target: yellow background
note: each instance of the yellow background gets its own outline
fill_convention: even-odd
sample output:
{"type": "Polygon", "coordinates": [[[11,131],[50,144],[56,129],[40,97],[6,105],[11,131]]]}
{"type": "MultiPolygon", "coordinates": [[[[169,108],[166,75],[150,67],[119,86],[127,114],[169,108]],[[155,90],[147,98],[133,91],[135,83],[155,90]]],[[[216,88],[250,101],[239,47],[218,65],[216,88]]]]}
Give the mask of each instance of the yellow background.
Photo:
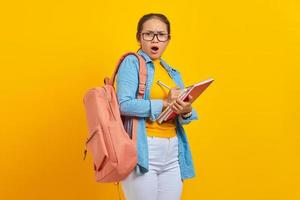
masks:
{"type": "Polygon", "coordinates": [[[182,200],[300,200],[299,112],[300,90],[299,86],[300,48],[300,3],[296,0],[248,0],[176,1],[172,0],[150,1],[72,1],[68,0],[36,1],[1,1],[0,12],[1,25],[0,40],[0,64],[1,68],[0,91],[1,118],[0,169],[0,199],[41,200],[104,200],[117,199],[117,188],[112,184],[95,183],[90,155],[83,161],[83,152],[87,131],[86,119],[82,99],[84,94],[89,88],[102,85],[104,76],[111,74],[120,55],[128,51],[135,51],[138,47],[135,36],[137,22],[142,15],[151,12],[160,12],[166,14],[171,22],[172,39],[163,57],[170,64],[182,73],[186,85],[211,77],[216,80],[194,105],[200,116],[199,120],[185,126],[192,150],[196,171],[196,178],[185,180],[182,200]]]}

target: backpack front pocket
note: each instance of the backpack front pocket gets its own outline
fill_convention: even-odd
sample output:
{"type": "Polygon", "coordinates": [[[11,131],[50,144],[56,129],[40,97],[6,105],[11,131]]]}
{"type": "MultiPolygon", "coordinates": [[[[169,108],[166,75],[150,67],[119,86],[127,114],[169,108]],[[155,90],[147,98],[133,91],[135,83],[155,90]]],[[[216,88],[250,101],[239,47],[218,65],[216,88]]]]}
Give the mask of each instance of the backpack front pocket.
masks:
{"type": "Polygon", "coordinates": [[[96,171],[100,171],[108,158],[108,154],[105,142],[103,136],[102,130],[100,126],[98,126],[92,133],[86,143],[88,151],[92,154],[93,159],[94,163],[94,168],[96,171]]]}

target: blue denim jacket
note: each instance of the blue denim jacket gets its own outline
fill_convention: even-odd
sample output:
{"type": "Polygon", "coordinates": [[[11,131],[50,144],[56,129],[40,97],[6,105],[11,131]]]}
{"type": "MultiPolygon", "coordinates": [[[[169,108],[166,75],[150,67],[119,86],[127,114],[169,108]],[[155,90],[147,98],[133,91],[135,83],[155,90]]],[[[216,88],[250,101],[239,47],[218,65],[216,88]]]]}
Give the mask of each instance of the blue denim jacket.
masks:
{"type": "MultiPolygon", "coordinates": [[[[138,75],[139,66],[137,58],[133,55],[127,55],[121,64],[116,78],[117,86],[116,88],[117,92],[117,97],[119,102],[120,110],[122,116],[134,116],[138,117],[137,147],[138,161],[137,165],[135,169],[138,174],[141,175],[148,172],[148,146],[145,120],[148,118],[154,122],[162,111],[163,105],[163,99],[149,99],[150,91],[153,81],[155,68],[151,58],[143,51],[140,48],[137,53],[143,57],[146,63],[147,71],[147,76],[145,92],[143,99],[137,99],[138,87],[139,80],[138,75]]],[[[192,114],[189,118],[183,119],[179,114],[176,118],[176,131],[178,139],[178,148],[179,162],[181,174],[181,180],[191,178],[195,176],[195,172],[191,153],[187,137],[184,130],[183,125],[189,123],[193,120],[197,120],[198,116],[196,111],[193,107],[192,114]]],[[[167,71],[178,87],[183,88],[185,87],[179,72],[171,67],[162,59],[160,59],[161,64],[167,71]]],[[[125,127],[126,121],[123,121],[125,127]]]]}

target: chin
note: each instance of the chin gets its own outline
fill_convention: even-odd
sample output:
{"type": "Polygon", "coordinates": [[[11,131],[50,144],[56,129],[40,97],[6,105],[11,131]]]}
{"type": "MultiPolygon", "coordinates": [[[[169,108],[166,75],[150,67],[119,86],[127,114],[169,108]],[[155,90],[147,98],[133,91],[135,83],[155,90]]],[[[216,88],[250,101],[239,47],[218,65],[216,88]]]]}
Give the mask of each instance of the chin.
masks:
{"type": "Polygon", "coordinates": [[[152,60],[159,59],[161,57],[154,56],[156,57],[151,57],[152,60]]]}
{"type": "Polygon", "coordinates": [[[161,57],[161,53],[158,53],[153,55],[151,52],[151,50],[147,51],[144,51],[152,60],[157,59],[159,59],[161,57]]]}
{"type": "Polygon", "coordinates": [[[158,55],[151,56],[151,58],[152,60],[157,59],[159,59],[161,56],[161,54],[156,54],[158,55]]]}

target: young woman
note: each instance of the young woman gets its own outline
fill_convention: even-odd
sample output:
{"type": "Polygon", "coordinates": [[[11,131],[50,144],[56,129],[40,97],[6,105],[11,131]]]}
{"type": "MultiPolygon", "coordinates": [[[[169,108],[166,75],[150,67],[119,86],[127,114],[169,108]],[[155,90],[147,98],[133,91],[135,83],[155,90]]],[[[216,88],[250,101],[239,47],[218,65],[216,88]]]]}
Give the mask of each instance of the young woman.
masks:
{"type": "Polygon", "coordinates": [[[134,55],[128,55],[123,61],[120,66],[117,77],[117,95],[120,106],[121,115],[138,117],[137,143],[138,163],[134,170],[121,183],[126,199],[127,200],[179,200],[181,196],[184,179],[191,178],[195,176],[193,163],[189,145],[183,126],[198,118],[196,110],[191,105],[191,97],[189,97],[189,102],[184,102],[177,99],[180,91],[184,86],[180,73],[165,62],[161,57],[170,42],[170,22],[164,15],[151,13],[143,16],[139,21],[137,29],[136,38],[140,45],[140,48],[137,53],[142,56],[146,63],[147,71],[147,79],[144,99],[137,99],[136,96],[139,82],[138,77],[138,71],[139,67],[138,60],[134,55]],[[178,114],[175,119],[159,124],[155,121],[159,115],[168,105],[171,105],[173,110],[178,114]],[[170,89],[157,83],[158,80],[169,86],[170,89]]]}

